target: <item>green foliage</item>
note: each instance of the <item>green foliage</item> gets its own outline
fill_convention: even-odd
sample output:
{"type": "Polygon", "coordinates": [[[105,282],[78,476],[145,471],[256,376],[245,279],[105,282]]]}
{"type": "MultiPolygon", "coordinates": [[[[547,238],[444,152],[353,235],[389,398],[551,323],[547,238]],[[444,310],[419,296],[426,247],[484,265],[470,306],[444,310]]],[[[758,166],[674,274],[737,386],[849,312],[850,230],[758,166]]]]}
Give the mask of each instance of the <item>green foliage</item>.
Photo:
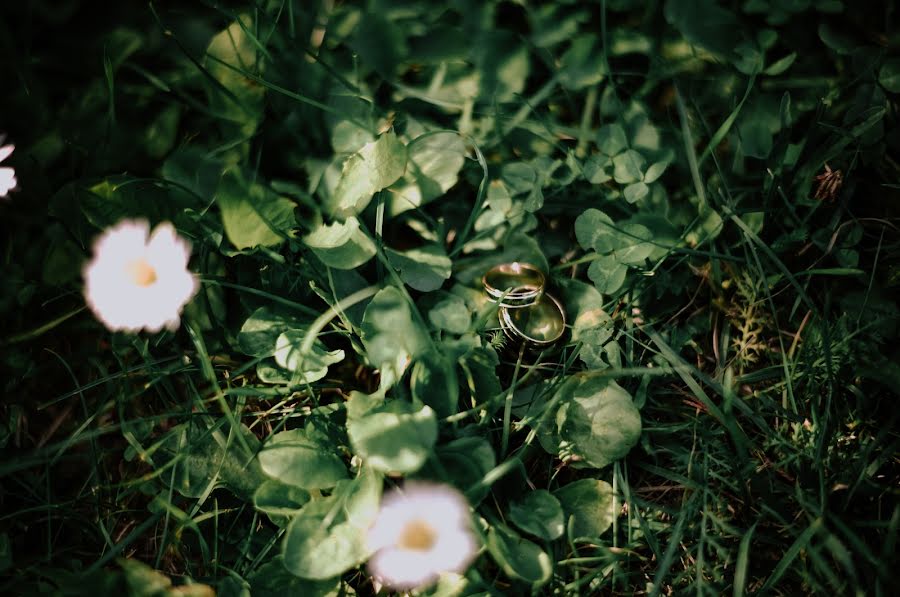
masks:
{"type": "Polygon", "coordinates": [[[601,536],[611,525],[615,517],[613,509],[614,494],[612,487],[605,481],[586,478],[571,483],[557,490],[554,494],[561,504],[566,517],[568,534],[572,540],[581,538],[591,540],[601,536]]]}
{"type": "Polygon", "coordinates": [[[511,504],[508,515],[511,521],[522,530],[545,540],[552,540],[558,538],[564,531],[563,511],[558,499],[545,490],[536,490],[529,493],[521,500],[511,504]]]}
{"type": "Polygon", "coordinates": [[[530,594],[888,594],[897,534],[896,472],[900,255],[897,234],[900,68],[893,2],[869,12],[837,0],[666,0],[652,10],[637,0],[526,2],[260,2],[110,5],[99,19],[84,1],[3,4],[0,20],[8,85],[0,101],[18,185],[2,202],[3,274],[0,278],[0,359],[5,400],[0,409],[2,594],[183,595],[341,595],[374,593],[366,535],[387,488],[410,481],[445,483],[465,494],[480,550],[467,570],[412,592],[423,595],[530,594]],[[108,333],[85,306],[82,272],[99,232],[127,218],[172,223],[188,243],[199,288],[174,332],[108,333]],[[480,281],[491,266],[516,261],[535,264],[566,311],[566,334],[553,346],[534,348],[506,335],[480,281]]]}
{"type": "Polygon", "coordinates": [[[293,574],[305,579],[324,581],[337,576],[361,563],[368,555],[364,539],[364,532],[374,519],[381,493],[381,478],[372,472],[364,472],[351,481],[344,481],[330,497],[309,501],[292,520],[285,531],[281,554],[284,567],[293,574]]]}
{"type": "Polygon", "coordinates": [[[506,575],[511,578],[538,587],[544,584],[550,579],[552,572],[552,564],[548,555],[536,544],[517,535],[514,531],[503,525],[494,525],[488,530],[487,543],[487,549],[506,575]]]}
{"type": "Polygon", "coordinates": [[[375,193],[391,185],[405,173],[407,166],[407,148],[397,137],[393,131],[389,131],[374,141],[366,144],[344,162],[340,179],[332,197],[330,210],[332,215],[343,219],[358,214],[365,209],[375,193]]]}
{"type": "Polygon", "coordinates": [[[304,430],[295,429],[281,432],[271,436],[258,454],[260,467],[266,475],[285,484],[309,490],[333,487],[339,481],[347,477],[347,470],[340,458],[323,447],[310,440],[304,430]]]}

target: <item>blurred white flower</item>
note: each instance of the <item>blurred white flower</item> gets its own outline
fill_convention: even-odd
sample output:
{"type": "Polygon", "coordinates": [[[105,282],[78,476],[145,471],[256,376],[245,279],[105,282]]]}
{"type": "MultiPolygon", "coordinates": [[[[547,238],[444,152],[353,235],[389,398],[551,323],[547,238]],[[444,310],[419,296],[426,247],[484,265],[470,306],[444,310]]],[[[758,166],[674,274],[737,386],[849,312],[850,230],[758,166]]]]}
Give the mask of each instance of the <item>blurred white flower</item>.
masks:
{"type": "MultiPolygon", "coordinates": [[[[0,167],[0,197],[6,197],[10,191],[16,187],[17,181],[14,168],[9,167],[0,167]]],[[[14,152],[14,145],[5,145],[0,147],[0,162],[2,162],[14,152]]],[[[3,138],[0,138],[0,142],[2,142],[3,138]]]]}
{"type": "Polygon", "coordinates": [[[149,238],[149,223],[144,220],[126,220],[106,230],[95,242],[93,259],[84,268],[86,301],[96,316],[110,329],[136,332],[143,329],[154,332],[166,327],[174,331],[180,325],[180,314],[183,307],[197,291],[198,285],[196,278],[187,268],[190,252],[190,243],[178,235],[171,223],[165,222],[158,225],[149,238]]]}
{"type": "Polygon", "coordinates": [[[396,590],[406,590],[433,584],[443,572],[463,573],[476,555],[477,545],[472,531],[468,503],[463,495],[449,486],[409,482],[402,489],[393,491],[383,499],[377,519],[368,532],[368,546],[373,554],[368,563],[371,574],[381,584],[396,590]]]}

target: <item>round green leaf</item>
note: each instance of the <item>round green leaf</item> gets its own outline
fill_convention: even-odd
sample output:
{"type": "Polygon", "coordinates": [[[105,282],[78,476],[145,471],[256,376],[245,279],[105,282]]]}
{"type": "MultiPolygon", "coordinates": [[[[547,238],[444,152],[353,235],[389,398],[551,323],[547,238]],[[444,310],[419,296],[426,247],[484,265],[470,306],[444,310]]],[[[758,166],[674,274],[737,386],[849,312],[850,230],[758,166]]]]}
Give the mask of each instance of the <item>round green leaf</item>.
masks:
{"type": "Polygon", "coordinates": [[[385,472],[411,473],[420,469],[431,453],[437,438],[437,421],[434,410],[427,405],[416,411],[412,410],[412,406],[399,400],[394,400],[367,412],[361,417],[348,420],[347,427],[348,435],[353,449],[374,469],[385,472]]]}
{"type": "Polygon", "coordinates": [[[397,137],[392,129],[374,141],[368,143],[344,162],[341,176],[331,201],[331,214],[339,219],[354,216],[364,210],[371,200],[374,194],[397,181],[406,172],[407,160],[407,148],[397,137]]]}
{"type": "Polygon", "coordinates": [[[431,292],[441,287],[445,280],[450,279],[452,263],[443,247],[437,244],[433,244],[403,252],[396,251],[389,248],[386,253],[389,260],[396,269],[400,270],[401,279],[412,288],[424,292],[431,292]]]}
{"type": "Polygon", "coordinates": [[[629,149],[613,157],[614,171],[613,175],[616,182],[623,184],[632,183],[641,180],[646,162],[645,158],[637,151],[629,149]]]}
{"type": "Polygon", "coordinates": [[[607,294],[611,294],[617,291],[624,283],[627,273],[627,266],[620,264],[614,257],[606,256],[593,261],[589,267],[587,272],[588,276],[594,283],[597,289],[602,293],[607,294]]]}
{"type": "Polygon", "coordinates": [[[282,548],[284,565],[292,574],[306,579],[323,580],[337,576],[359,565],[367,555],[363,531],[348,522],[327,526],[325,514],[311,513],[306,516],[304,508],[287,527],[282,548]]]}
{"type": "Polygon", "coordinates": [[[586,538],[592,540],[602,535],[611,525],[615,515],[613,511],[613,491],[611,485],[605,481],[592,479],[581,479],[556,490],[553,495],[559,500],[565,514],[571,540],[586,538]]]}
{"type": "Polygon", "coordinates": [[[244,354],[256,357],[266,357],[274,354],[278,337],[287,330],[294,329],[305,329],[310,322],[300,320],[289,314],[282,314],[272,307],[266,306],[257,309],[244,323],[237,337],[238,346],[244,354]]]}
{"type": "Polygon", "coordinates": [[[254,507],[258,510],[267,514],[274,523],[280,525],[286,524],[290,517],[298,513],[301,507],[310,500],[310,493],[296,486],[285,484],[273,479],[268,479],[259,486],[254,493],[253,498],[254,507]]]}
{"type": "Polygon", "coordinates": [[[552,564],[550,558],[538,545],[519,536],[512,530],[502,525],[495,525],[488,530],[487,545],[488,551],[508,577],[523,581],[537,587],[541,586],[550,579],[552,572],[552,564]]]}
{"type": "Polygon", "coordinates": [[[448,295],[432,307],[428,314],[429,321],[437,328],[457,334],[463,334],[468,331],[471,321],[471,314],[463,299],[456,295],[448,295]]]}
{"type": "Polygon", "coordinates": [[[649,187],[643,182],[636,182],[629,185],[625,188],[623,193],[626,200],[630,203],[634,203],[643,198],[646,197],[649,192],[649,187]]]}
{"type": "Polygon", "coordinates": [[[408,144],[408,164],[403,178],[391,187],[389,214],[396,215],[412,208],[421,206],[443,195],[456,184],[460,172],[464,164],[467,151],[462,136],[449,130],[422,134],[408,144]]]}
{"type": "Polygon", "coordinates": [[[427,334],[413,317],[412,308],[399,290],[392,286],[388,286],[377,293],[366,308],[362,323],[362,337],[368,359],[373,366],[381,370],[383,384],[397,382],[411,361],[430,350],[427,334]]]}
{"type": "Polygon", "coordinates": [[[570,444],[569,449],[572,454],[580,457],[582,461],[594,467],[601,468],[625,456],[637,442],[641,433],[641,417],[630,395],[615,382],[607,379],[595,377],[583,380],[575,387],[571,397],[566,403],[568,408],[560,411],[557,423],[562,439],[570,444]]]}
{"type": "Polygon", "coordinates": [[[286,370],[297,374],[297,383],[311,383],[325,377],[329,366],[341,362],[345,356],[343,350],[327,351],[314,344],[306,355],[302,353],[301,348],[307,332],[300,330],[289,330],[279,335],[276,341],[274,356],[277,364],[286,370]]]}
{"type": "Polygon", "coordinates": [[[347,468],[339,457],[327,451],[307,438],[303,430],[296,429],[277,433],[268,440],[258,455],[260,465],[265,474],[284,483],[306,489],[315,489],[332,487],[340,480],[347,477],[347,468]]]}
{"type": "Polygon", "coordinates": [[[276,194],[259,183],[248,183],[239,169],[233,168],[225,173],[219,182],[216,196],[216,200],[220,208],[224,229],[229,241],[239,250],[257,246],[271,246],[279,244],[289,235],[296,222],[294,215],[295,203],[276,194]]]}
{"type": "Polygon", "coordinates": [[[328,225],[321,225],[303,237],[303,241],[326,265],[339,269],[355,269],[368,261],[375,255],[376,251],[374,243],[365,232],[360,229],[359,222],[355,217],[351,217],[342,222],[334,222],[328,225]]]}
{"type": "Polygon", "coordinates": [[[608,215],[601,211],[590,207],[579,215],[574,226],[577,240],[583,249],[593,249],[600,253],[605,253],[613,250],[618,246],[616,225],[608,215]]]}
{"type": "Polygon", "coordinates": [[[509,519],[519,528],[524,531],[545,540],[552,540],[561,536],[565,528],[565,522],[562,508],[557,498],[545,490],[536,490],[527,494],[521,499],[510,504],[508,515],[509,519]]]}

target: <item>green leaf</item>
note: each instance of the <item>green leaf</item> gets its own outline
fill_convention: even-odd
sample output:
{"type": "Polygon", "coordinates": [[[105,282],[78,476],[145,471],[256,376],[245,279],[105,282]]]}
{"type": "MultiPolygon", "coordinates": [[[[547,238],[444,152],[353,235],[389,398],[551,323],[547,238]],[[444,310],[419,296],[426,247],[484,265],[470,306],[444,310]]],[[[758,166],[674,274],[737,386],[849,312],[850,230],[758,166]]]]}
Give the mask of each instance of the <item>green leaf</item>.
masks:
{"type": "Polygon", "coordinates": [[[515,195],[526,193],[530,193],[539,181],[539,177],[538,173],[532,165],[526,162],[513,162],[504,165],[501,172],[501,177],[506,186],[514,196],[515,195]]]}
{"type": "Polygon", "coordinates": [[[643,182],[650,184],[659,179],[666,169],[669,163],[667,160],[654,163],[648,168],[643,177],[643,182]]]}
{"type": "Polygon", "coordinates": [[[620,124],[614,123],[601,126],[597,132],[596,139],[599,150],[608,156],[616,156],[628,147],[628,142],[625,130],[620,124]]]}
{"type": "Polygon", "coordinates": [[[395,268],[399,270],[401,279],[412,288],[424,292],[430,292],[436,290],[442,286],[445,280],[450,279],[452,263],[443,247],[436,244],[432,244],[402,252],[388,248],[386,252],[389,260],[395,268]]]}
{"type": "Polygon", "coordinates": [[[593,154],[586,159],[582,166],[582,172],[586,180],[593,184],[601,184],[612,179],[610,172],[612,165],[612,160],[609,156],[600,154],[593,154]]]}
{"type": "Polygon", "coordinates": [[[294,216],[295,203],[278,195],[256,182],[248,183],[238,168],[232,168],[225,173],[219,182],[216,195],[216,199],[220,209],[225,232],[230,242],[239,250],[259,246],[273,246],[281,243],[291,232],[296,223],[294,216]]]}
{"type": "Polygon", "coordinates": [[[383,382],[386,375],[394,382],[398,380],[412,360],[420,356],[429,350],[430,344],[426,333],[413,317],[412,307],[397,288],[388,286],[377,293],[367,307],[362,322],[362,338],[369,362],[382,372],[383,382]]]}
{"type": "Polygon", "coordinates": [[[603,256],[591,262],[587,274],[598,290],[605,294],[611,294],[617,291],[624,283],[627,273],[627,267],[623,265],[613,256],[603,256]]]}
{"type": "Polygon", "coordinates": [[[640,224],[632,222],[627,222],[622,225],[618,238],[618,245],[614,251],[613,255],[619,263],[630,265],[641,265],[654,252],[653,234],[648,228],[640,224]]]}
{"type": "Polygon", "coordinates": [[[476,403],[484,403],[497,396],[502,390],[495,368],[499,365],[499,358],[495,351],[488,346],[473,350],[461,359],[461,363],[466,376],[470,393],[476,403]]]}
{"type": "Polygon", "coordinates": [[[437,328],[456,334],[463,334],[468,331],[471,321],[471,314],[464,300],[458,296],[449,294],[433,306],[428,314],[429,321],[437,328]]]}
{"type": "Polygon", "coordinates": [[[630,203],[634,203],[647,196],[649,192],[649,187],[643,182],[637,182],[629,185],[624,189],[624,198],[630,203]]]}
{"type": "Polygon", "coordinates": [[[557,418],[557,424],[561,438],[570,444],[568,448],[571,454],[577,456],[584,462],[599,469],[624,457],[637,442],[641,433],[641,417],[629,394],[615,382],[604,378],[595,377],[585,379],[572,388],[571,396],[566,396],[557,418]]]}
{"type": "Polygon", "coordinates": [[[288,330],[299,330],[306,329],[311,321],[301,320],[288,313],[282,313],[273,307],[265,306],[256,309],[250,317],[246,320],[237,336],[238,347],[244,354],[255,357],[265,357],[274,355],[278,338],[283,333],[288,330]]]}
{"type": "Polygon", "coordinates": [[[558,499],[547,491],[542,489],[530,492],[522,498],[511,503],[508,512],[508,517],[517,527],[526,532],[545,540],[553,540],[562,535],[565,529],[565,522],[562,508],[558,499]]]}
{"type": "Polygon", "coordinates": [[[600,83],[606,74],[599,36],[592,34],[584,34],[575,37],[569,48],[560,59],[558,74],[561,85],[571,90],[577,90],[600,83]]]}
{"type": "Polygon", "coordinates": [[[566,311],[571,322],[572,330],[572,341],[578,341],[584,332],[596,328],[602,328],[608,331],[607,339],[612,333],[612,319],[603,308],[603,298],[600,292],[593,286],[577,280],[561,280],[559,284],[565,304],[566,311]]]}
{"type": "Polygon", "coordinates": [[[412,208],[424,205],[444,195],[457,183],[459,174],[464,164],[467,151],[462,136],[456,132],[440,131],[421,135],[407,145],[408,159],[406,171],[402,179],[391,187],[389,214],[396,215],[412,208]]]}
{"type": "Polygon", "coordinates": [[[286,484],[274,479],[268,479],[258,487],[253,496],[254,507],[268,516],[277,525],[284,526],[289,520],[293,516],[310,500],[310,494],[306,491],[293,485],[286,484]]]}
{"type": "Polygon", "coordinates": [[[410,387],[413,397],[420,402],[433,408],[439,417],[446,417],[457,412],[457,404],[459,393],[459,385],[456,373],[456,363],[443,355],[431,351],[415,363],[411,374],[410,387]]]}
{"type": "Polygon", "coordinates": [[[344,162],[340,179],[331,201],[331,214],[341,219],[353,216],[363,211],[377,192],[391,185],[404,175],[407,165],[407,147],[397,137],[392,129],[374,141],[368,143],[344,162]]]}
{"type": "Polygon", "coordinates": [[[329,497],[310,501],[295,517],[286,530],[282,546],[283,561],[285,568],[293,574],[307,579],[322,580],[333,578],[360,564],[369,554],[365,542],[365,533],[377,514],[381,495],[382,481],[381,476],[365,467],[353,481],[341,481],[329,497]]]}
{"type": "Polygon", "coordinates": [[[360,455],[368,465],[379,471],[394,473],[413,473],[420,469],[432,452],[437,436],[437,421],[434,410],[426,405],[416,411],[412,405],[400,400],[392,400],[367,412],[361,417],[348,417],[347,428],[348,436],[354,451],[360,455]]]}
{"type": "Polygon", "coordinates": [[[288,330],[280,335],[276,341],[274,356],[277,364],[281,367],[293,373],[298,374],[295,383],[312,383],[325,377],[329,366],[340,362],[344,359],[345,355],[343,350],[328,351],[315,344],[311,348],[308,354],[302,354],[301,345],[306,336],[306,332],[301,330],[288,330]]]}
{"type": "Polygon", "coordinates": [[[603,480],[587,479],[581,479],[565,486],[555,491],[554,496],[558,498],[565,513],[569,535],[572,539],[585,538],[591,540],[598,538],[610,527],[615,516],[613,509],[614,494],[611,485],[603,480]]]}
{"type": "Polygon", "coordinates": [[[837,53],[843,55],[849,54],[858,46],[853,38],[845,32],[837,29],[824,22],[819,24],[818,29],[818,34],[823,43],[837,53]]]}
{"type": "Polygon", "coordinates": [[[344,270],[355,269],[370,260],[376,253],[375,244],[371,239],[360,227],[358,219],[354,217],[350,217],[343,222],[334,222],[328,225],[321,225],[301,239],[316,255],[322,262],[331,267],[344,270]]]}
{"type": "Polygon", "coordinates": [[[636,151],[630,149],[613,157],[614,171],[613,175],[616,182],[623,184],[639,181],[643,176],[644,169],[646,161],[642,155],[636,151]]]}
{"type": "Polygon", "coordinates": [[[685,241],[691,246],[695,246],[703,242],[706,242],[718,236],[723,227],[723,222],[721,217],[716,210],[708,206],[708,204],[703,204],[698,207],[698,221],[684,236],[685,241]]]}
{"type": "Polygon", "coordinates": [[[394,23],[378,13],[365,11],[357,27],[351,46],[359,55],[363,64],[368,65],[375,69],[381,77],[389,81],[394,79],[396,66],[401,59],[408,53],[403,33],[394,23]]]}
{"type": "Polygon", "coordinates": [[[247,578],[250,584],[252,597],[280,597],[291,596],[316,597],[338,597],[340,593],[340,579],[336,578],[320,581],[315,581],[301,578],[291,573],[285,568],[283,555],[279,554],[260,566],[247,578]]]}
{"type": "Polygon", "coordinates": [[[477,40],[472,40],[478,49],[475,54],[476,66],[480,72],[479,99],[488,102],[505,102],[515,99],[516,95],[522,92],[529,72],[530,60],[528,51],[517,35],[510,31],[501,29],[486,30],[477,40]]]}
{"type": "Polygon", "coordinates": [[[340,458],[309,439],[301,428],[278,433],[270,437],[258,455],[260,466],[266,475],[283,483],[305,489],[319,489],[333,487],[338,481],[347,477],[347,467],[340,458]]]}
{"type": "MultiPolygon", "coordinates": [[[[470,488],[481,482],[488,473],[496,467],[496,456],[490,442],[481,437],[469,436],[450,441],[436,448],[436,454],[443,470],[433,471],[438,475],[447,474],[456,487],[470,488]]],[[[483,486],[478,491],[467,491],[467,496],[472,504],[476,505],[486,497],[490,490],[490,486],[483,486]]]]}
{"type": "Polygon", "coordinates": [[[186,188],[202,200],[207,201],[214,196],[224,169],[224,164],[214,156],[194,146],[185,146],[178,148],[168,156],[163,165],[161,171],[163,178],[186,188]]]}
{"type": "MultiPolygon", "coordinates": [[[[123,571],[124,582],[127,587],[117,587],[115,593],[132,597],[215,597],[215,592],[210,586],[198,583],[174,587],[171,579],[162,573],[135,559],[127,559],[121,558],[117,560],[123,571]]],[[[72,594],[92,594],[88,592],[77,592],[72,594]]]]}
{"type": "Polygon", "coordinates": [[[514,531],[503,525],[493,525],[488,531],[487,542],[487,550],[508,577],[526,582],[535,587],[541,586],[549,580],[552,574],[552,563],[548,555],[537,545],[517,535],[514,531]]]}
{"type": "Polygon", "coordinates": [[[184,424],[172,430],[164,442],[160,451],[164,460],[176,459],[173,483],[175,490],[187,497],[198,498],[212,488],[224,487],[245,501],[250,501],[257,488],[266,478],[255,456],[260,442],[245,426],[240,425],[234,434],[230,434],[228,423],[225,419],[214,422],[205,417],[197,417],[189,424],[184,424]],[[237,437],[236,433],[242,433],[243,441],[237,437]]]}
{"type": "Polygon", "coordinates": [[[776,61],[764,69],[763,73],[770,76],[776,76],[785,73],[795,61],[797,57],[797,52],[791,52],[791,53],[776,61]]]}
{"type": "Polygon", "coordinates": [[[337,498],[307,504],[287,527],[282,545],[282,555],[285,568],[294,575],[311,580],[325,580],[338,576],[363,562],[367,555],[364,530],[346,521],[329,524],[330,514],[329,509],[337,498]]]}
{"type": "Polygon", "coordinates": [[[879,70],[878,79],[879,83],[887,90],[892,93],[900,93],[900,58],[892,58],[885,61],[879,70]]]}
{"type": "Polygon", "coordinates": [[[664,7],[665,20],[678,29],[690,44],[703,48],[722,57],[729,57],[737,41],[741,38],[734,34],[737,24],[737,20],[734,14],[721,6],[714,0],[667,0],[664,7]]]}
{"type": "Polygon", "coordinates": [[[579,215],[574,224],[576,238],[581,247],[587,250],[593,249],[600,253],[607,253],[619,246],[619,233],[614,222],[608,215],[601,211],[590,207],[579,215]]]}
{"type": "MultiPolygon", "coordinates": [[[[50,213],[63,221],[70,222],[76,218],[80,222],[81,218],[72,207],[80,208],[86,219],[96,227],[101,229],[114,225],[126,218],[144,218],[153,222],[174,218],[176,210],[197,206],[194,199],[185,200],[184,194],[170,194],[158,186],[141,181],[128,176],[119,175],[108,177],[86,188],[78,181],[65,186],[52,197],[50,208],[50,213]]],[[[88,233],[88,240],[96,231],[92,229],[88,233]]]]}
{"type": "Polygon", "coordinates": [[[208,95],[211,107],[216,113],[224,118],[224,129],[239,138],[247,139],[253,135],[262,117],[266,89],[253,80],[246,77],[234,69],[238,69],[259,75],[262,71],[263,64],[254,41],[245,31],[254,31],[253,19],[247,15],[241,15],[237,20],[213,37],[206,51],[205,66],[210,74],[221,86],[212,84],[208,85],[208,95]]]}

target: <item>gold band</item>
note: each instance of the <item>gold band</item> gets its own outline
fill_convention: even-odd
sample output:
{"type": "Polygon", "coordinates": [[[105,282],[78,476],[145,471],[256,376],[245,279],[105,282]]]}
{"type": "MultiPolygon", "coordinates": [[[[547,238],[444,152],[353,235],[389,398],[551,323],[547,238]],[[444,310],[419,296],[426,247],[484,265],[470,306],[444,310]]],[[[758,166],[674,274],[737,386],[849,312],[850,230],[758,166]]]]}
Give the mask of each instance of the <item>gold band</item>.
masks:
{"type": "Polygon", "coordinates": [[[536,303],[543,293],[545,282],[545,277],[543,272],[535,266],[524,262],[513,262],[495,266],[483,275],[482,282],[485,290],[491,301],[499,303],[501,307],[516,309],[530,306],[536,303]]]}
{"type": "Polygon", "coordinates": [[[544,348],[558,341],[565,332],[566,318],[565,311],[561,303],[551,295],[542,294],[535,303],[525,308],[515,308],[511,309],[502,305],[499,311],[500,325],[506,335],[516,341],[523,341],[528,345],[534,348],[544,348]]]}

